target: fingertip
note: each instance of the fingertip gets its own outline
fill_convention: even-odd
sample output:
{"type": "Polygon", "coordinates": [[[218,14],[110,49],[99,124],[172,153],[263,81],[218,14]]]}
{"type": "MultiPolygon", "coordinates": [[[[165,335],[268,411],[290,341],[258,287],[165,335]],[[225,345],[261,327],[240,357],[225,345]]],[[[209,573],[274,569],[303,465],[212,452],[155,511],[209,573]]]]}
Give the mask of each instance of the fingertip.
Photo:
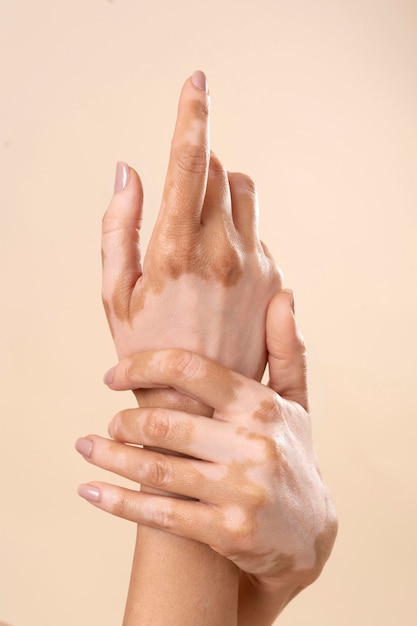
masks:
{"type": "Polygon", "coordinates": [[[130,169],[127,163],[119,160],[116,164],[116,169],[114,187],[114,193],[118,193],[123,190],[127,185],[130,173],[130,169]]]}
{"type": "Polygon", "coordinates": [[[114,378],[115,367],[111,367],[104,375],[103,377],[103,381],[106,385],[110,386],[113,382],[114,378]]]}
{"type": "Polygon", "coordinates": [[[191,77],[191,81],[194,86],[195,87],[200,90],[205,91],[203,92],[208,93],[208,85],[207,78],[204,72],[200,70],[195,70],[191,77]]]}
{"type": "Polygon", "coordinates": [[[75,444],[75,448],[79,454],[80,453],[83,457],[90,458],[92,452],[93,446],[93,441],[89,438],[85,437],[81,437],[76,440],[75,444]]]}
{"type": "Polygon", "coordinates": [[[101,499],[101,489],[95,485],[91,484],[80,484],[78,487],[77,492],[79,496],[92,503],[99,503],[101,499]]]}

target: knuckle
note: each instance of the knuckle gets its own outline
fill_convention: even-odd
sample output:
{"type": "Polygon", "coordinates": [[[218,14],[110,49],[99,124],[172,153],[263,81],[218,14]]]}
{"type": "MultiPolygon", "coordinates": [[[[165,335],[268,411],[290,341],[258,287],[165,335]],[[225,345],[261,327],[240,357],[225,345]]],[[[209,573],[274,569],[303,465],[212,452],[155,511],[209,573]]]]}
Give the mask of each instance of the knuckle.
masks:
{"type": "Polygon", "coordinates": [[[208,166],[209,156],[207,148],[203,145],[187,143],[176,147],[173,150],[173,155],[176,163],[179,170],[188,173],[201,174],[205,172],[208,166]]]}
{"type": "Polygon", "coordinates": [[[110,423],[109,422],[108,431],[109,435],[113,438],[117,438],[121,433],[122,429],[122,412],[119,412],[115,414],[115,415],[112,419],[110,423]]]}
{"type": "Polygon", "coordinates": [[[172,277],[177,278],[187,272],[193,272],[202,273],[207,262],[205,255],[200,243],[196,238],[196,234],[192,225],[185,218],[176,224],[171,224],[170,243],[160,255],[160,264],[172,277]]]}
{"type": "Polygon", "coordinates": [[[168,531],[172,530],[175,526],[175,513],[170,503],[166,503],[165,505],[157,508],[153,511],[152,520],[155,526],[164,530],[168,531]]]}
{"type": "Polygon", "coordinates": [[[138,372],[138,365],[135,357],[126,357],[123,363],[121,372],[126,381],[130,382],[134,381],[138,372]]]}
{"type": "Polygon", "coordinates": [[[200,121],[206,122],[209,115],[210,109],[210,104],[208,99],[204,96],[201,98],[195,98],[191,99],[188,103],[188,108],[190,115],[194,118],[200,119],[200,121]]]}
{"type": "MultiPolygon", "coordinates": [[[[224,284],[230,286],[236,284],[242,274],[244,267],[244,261],[241,252],[235,248],[227,234],[223,234],[223,238],[219,237],[219,241],[216,244],[216,248],[212,249],[209,258],[209,265],[212,269],[213,275],[224,284]]],[[[205,260],[207,262],[207,256],[205,260]]]]}
{"type": "Polygon", "coordinates": [[[113,505],[113,512],[118,516],[123,518],[127,517],[129,509],[129,500],[124,490],[118,491],[118,493],[113,505]]]}
{"type": "Polygon", "coordinates": [[[245,191],[247,191],[255,195],[257,193],[256,184],[250,176],[243,173],[238,172],[234,172],[229,175],[229,180],[232,185],[240,188],[245,191]]]}
{"type": "Polygon", "coordinates": [[[146,416],[143,423],[143,433],[146,439],[152,442],[160,442],[166,440],[170,432],[170,423],[169,414],[163,410],[155,409],[149,412],[146,416]]]}
{"type": "Polygon", "coordinates": [[[154,487],[162,489],[169,487],[172,481],[172,467],[165,455],[161,454],[158,457],[153,459],[149,464],[147,473],[150,484],[154,487]]]}
{"type": "Polygon", "coordinates": [[[281,401],[278,395],[272,389],[266,388],[264,389],[265,397],[258,404],[256,409],[253,414],[254,419],[265,424],[271,424],[280,420],[282,411],[281,410],[281,401]]]}
{"type": "Polygon", "coordinates": [[[230,530],[229,535],[229,549],[230,553],[237,554],[249,553],[252,551],[254,544],[254,532],[255,530],[253,522],[247,517],[240,525],[230,530]]]}
{"type": "Polygon", "coordinates": [[[168,351],[167,357],[163,363],[163,371],[171,378],[182,380],[186,380],[194,377],[198,374],[200,367],[200,361],[199,356],[189,351],[178,349],[173,349],[168,351]]]}

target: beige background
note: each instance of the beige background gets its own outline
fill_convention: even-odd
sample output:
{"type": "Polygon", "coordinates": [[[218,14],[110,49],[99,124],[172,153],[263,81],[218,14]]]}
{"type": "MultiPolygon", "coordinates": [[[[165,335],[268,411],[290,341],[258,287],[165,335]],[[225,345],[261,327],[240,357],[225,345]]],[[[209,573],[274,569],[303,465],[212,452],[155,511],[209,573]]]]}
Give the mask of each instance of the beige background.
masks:
{"type": "Polygon", "coordinates": [[[101,382],[102,373],[116,361],[100,304],[99,221],[111,195],[115,161],[122,158],[136,167],[143,177],[146,197],[145,239],[149,234],[158,207],[179,91],[184,79],[197,67],[207,71],[213,102],[212,145],[229,169],[249,172],[257,182],[260,194],[262,234],[296,293],[297,312],[309,346],[311,387],[317,449],[340,514],[340,532],[335,551],[320,580],[290,605],[278,623],[287,626],[314,624],[322,626],[414,626],[417,622],[415,591],[417,550],[416,445],[416,333],[417,5],[415,0],[224,0],[198,1],[81,0],[0,0],[1,337],[0,542],[0,618],[14,626],[116,625],[121,622],[134,534],[133,525],[106,515],[77,498],[76,484],[105,475],[82,461],[72,448],[75,437],[93,431],[103,433],[115,410],[134,404],[130,396],[108,391],[101,382]]]}

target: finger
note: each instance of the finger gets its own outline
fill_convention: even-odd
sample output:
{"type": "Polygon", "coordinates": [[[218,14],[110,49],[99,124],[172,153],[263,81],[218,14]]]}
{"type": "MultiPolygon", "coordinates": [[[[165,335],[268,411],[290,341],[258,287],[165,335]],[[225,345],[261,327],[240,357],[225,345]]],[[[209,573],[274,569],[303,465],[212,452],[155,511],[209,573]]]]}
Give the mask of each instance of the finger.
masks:
{"type": "Polygon", "coordinates": [[[214,465],[198,460],[166,454],[155,451],[127,445],[94,435],[89,435],[88,437],[77,439],[76,448],[90,463],[148,487],[190,498],[201,499],[205,501],[211,501],[218,490],[218,481],[210,480],[214,465]]]}
{"type": "Polygon", "coordinates": [[[269,373],[270,379],[269,386],[280,395],[286,399],[298,402],[307,410],[308,406],[307,378],[306,373],[306,353],[304,340],[298,328],[293,309],[293,294],[291,290],[284,290],[273,298],[268,307],[266,325],[266,335],[268,354],[269,373]]]}
{"type": "Polygon", "coordinates": [[[229,229],[233,225],[231,219],[231,199],[227,172],[222,164],[215,154],[211,152],[210,156],[207,185],[205,197],[201,217],[201,224],[215,224],[216,227],[219,224],[229,229]]]}
{"type": "Polygon", "coordinates": [[[209,97],[205,75],[197,70],[185,83],[180,96],[176,125],[172,141],[170,158],[158,222],[162,222],[166,229],[173,228],[177,233],[179,228],[187,231],[193,226],[197,228],[200,224],[201,212],[203,205],[207,182],[210,152],[209,145],[209,97]]]}
{"type": "Polygon", "coordinates": [[[230,370],[223,366],[201,355],[184,350],[176,348],[135,354],[122,360],[104,376],[104,381],[111,388],[115,390],[129,390],[141,388],[162,388],[171,387],[192,398],[197,400],[205,405],[213,407],[217,411],[219,416],[223,416],[228,419],[247,411],[252,411],[257,405],[259,401],[259,383],[230,370]],[[246,392],[240,393],[243,387],[246,392]]]}
{"type": "Polygon", "coordinates": [[[109,434],[114,440],[126,443],[145,445],[172,451],[206,461],[221,462],[230,457],[231,448],[236,440],[235,427],[228,423],[197,415],[191,415],[184,412],[158,408],[142,409],[130,409],[119,412],[109,424],[109,434]]]}
{"type": "Polygon", "coordinates": [[[79,495],[97,507],[116,516],[132,521],[138,524],[160,529],[170,533],[212,545],[218,541],[219,537],[218,529],[219,523],[216,509],[204,503],[184,500],[163,496],[153,495],[139,492],[101,482],[95,482],[79,486],[78,491],[79,495]]]}
{"type": "Polygon", "coordinates": [[[247,245],[250,250],[259,245],[258,226],[258,202],[255,184],[249,176],[239,173],[229,173],[228,177],[230,188],[232,207],[232,212],[234,224],[242,239],[247,245]]]}
{"type": "Polygon", "coordinates": [[[141,181],[136,171],[120,161],[117,165],[115,188],[115,192],[108,208],[103,218],[102,227],[102,254],[103,270],[102,293],[107,312],[111,309],[117,317],[124,318],[127,314],[132,291],[141,273],[139,238],[139,231],[142,219],[143,197],[143,191],[141,181]]]}

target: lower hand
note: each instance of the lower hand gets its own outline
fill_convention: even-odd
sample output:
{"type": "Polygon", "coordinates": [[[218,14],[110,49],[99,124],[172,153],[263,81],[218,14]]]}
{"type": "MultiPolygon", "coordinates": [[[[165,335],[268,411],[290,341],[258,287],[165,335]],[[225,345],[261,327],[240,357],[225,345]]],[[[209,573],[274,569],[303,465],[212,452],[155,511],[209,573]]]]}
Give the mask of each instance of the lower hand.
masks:
{"type": "Polygon", "coordinates": [[[267,325],[270,383],[267,387],[206,358],[184,350],[174,349],[142,353],[123,359],[110,374],[109,386],[116,390],[143,388],[172,388],[214,409],[213,419],[166,409],[145,408],[122,411],[111,422],[109,430],[114,441],[91,435],[77,447],[91,463],[152,488],[161,489],[188,499],[152,495],[98,482],[80,486],[80,494],[101,509],[130,520],[202,542],[232,561],[256,583],[271,586],[292,581],[295,589],[303,588],[317,577],[329,555],[336,535],[336,517],[327,489],[320,475],[314,450],[308,408],[304,343],[299,333],[291,307],[292,295],[284,292],[274,298],[268,310],[267,325]],[[161,447],[192,458],[182,458],[126,445],[125,443],[161,447]]]}

